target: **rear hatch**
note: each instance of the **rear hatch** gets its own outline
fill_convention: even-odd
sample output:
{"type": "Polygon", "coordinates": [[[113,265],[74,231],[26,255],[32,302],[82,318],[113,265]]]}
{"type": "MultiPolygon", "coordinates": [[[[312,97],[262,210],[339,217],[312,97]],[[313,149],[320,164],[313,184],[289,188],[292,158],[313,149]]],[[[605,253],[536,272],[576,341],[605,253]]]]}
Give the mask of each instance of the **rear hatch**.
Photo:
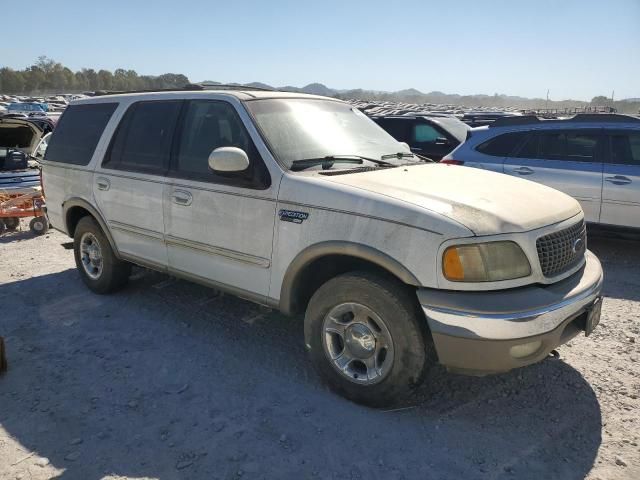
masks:
{"type": "Polygon", "coordinates": [[[21,170],[5,170],[5,158],[11,150],[17,150],[21,151],[29,155],[33,154],[42,136],[43,132],[42,128],[34,123],[24,119],[12,118],[0,118],[0,193],[9,194],[19,193],[23,189],[27,189],[40,186],[39,169],[34,167],[21,170]]]}

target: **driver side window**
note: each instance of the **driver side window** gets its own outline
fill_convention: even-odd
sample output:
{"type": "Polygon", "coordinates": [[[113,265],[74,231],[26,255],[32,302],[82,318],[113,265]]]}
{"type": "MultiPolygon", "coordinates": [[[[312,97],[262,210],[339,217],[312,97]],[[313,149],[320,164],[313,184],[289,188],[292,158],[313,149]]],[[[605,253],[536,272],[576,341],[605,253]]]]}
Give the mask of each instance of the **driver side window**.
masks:
{"type": "Polygon", "coordinates": [[[179,140],[174,152],[170,176],[217,183],[236,185],[241,187],[263,189],[269,186],[269,173],[234,107],[227,102],[214,100],[192,100],[187,102],[184,112],[179,140]],[[209,156],[213,150],[223,147],[234,147],[242,149],[249,157],[249,166],[244,171],[224,173],[210,171],[208,162],[209,156]]]}

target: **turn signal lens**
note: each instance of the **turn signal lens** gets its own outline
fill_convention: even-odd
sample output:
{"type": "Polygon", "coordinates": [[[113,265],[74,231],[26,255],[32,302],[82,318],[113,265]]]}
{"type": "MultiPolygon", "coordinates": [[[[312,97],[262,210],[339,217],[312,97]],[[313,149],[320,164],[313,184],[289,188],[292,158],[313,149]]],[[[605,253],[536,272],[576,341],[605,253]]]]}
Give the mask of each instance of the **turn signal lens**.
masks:
{"type": "Polygon", "coordinates": [[[443,262],[443,266],[445,275],[449,280],[456,281],[464,281],[464,271],[458,252],[457,248],[453,247],[446,250],[444,255],[443,262]]]}
{"type": "Polygon", "coordinates": [[[447,280],[458,282],[485,282],[515,279],[528,276],[531,272],[529,261],[519,245],[510,241],[501,241],[485,243],[453,246],[446,249],[443,256],[443,274],[447,280]]]}

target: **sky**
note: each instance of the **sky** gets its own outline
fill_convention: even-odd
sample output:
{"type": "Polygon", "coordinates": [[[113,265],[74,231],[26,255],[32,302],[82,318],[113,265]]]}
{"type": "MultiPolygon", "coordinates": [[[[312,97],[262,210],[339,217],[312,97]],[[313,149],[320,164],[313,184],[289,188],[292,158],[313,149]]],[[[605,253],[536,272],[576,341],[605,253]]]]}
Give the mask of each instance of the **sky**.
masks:
{"type": "Polygon", "coordinates": [[[552,100],[572,99],[589,100],[594,96],[615,94],[615,99],[640,97],[640,0],[384,0],[263,1],[169,0],[111,0],[95,5],[85,0],[0,0],[3,14],[0,65],[22,70],[43,54],[73,69],[134,69],[140,74],[184,73],[192,81],[210,80],[245,83],[259,81],[275,86],[302,86],[315,81],[337,89],[357,88],[392,91],[408,88],[459,94],[493,93],[545,98],[548,88],[552,100]]]}

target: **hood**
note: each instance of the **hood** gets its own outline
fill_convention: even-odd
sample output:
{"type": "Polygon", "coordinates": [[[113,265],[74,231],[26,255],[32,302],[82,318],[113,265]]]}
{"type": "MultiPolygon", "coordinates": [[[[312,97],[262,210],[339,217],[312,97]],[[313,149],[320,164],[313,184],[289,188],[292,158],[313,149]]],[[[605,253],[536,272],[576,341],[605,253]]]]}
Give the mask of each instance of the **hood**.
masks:
{"type": "Polygon", "coordinates": [[[487,235],[528,231],[565,220],[581,213],[581,208],[578,202],[566,194],[540,184],[499,173],[461,166],[440,164],[417,165],[341,175],[323,176],[329,181],[369,191],[409,203],[441,214],[467,227],[477,235],[487,235]]]}
{"type": "Polygon", "coordinates": [[[38,144],[43,133],[43,129],[35,123],[25,119],[15,118],[0,118],[0,151],[10,148],[13,149],[18,149],[28,154],[33,154],[38,144]]]}

